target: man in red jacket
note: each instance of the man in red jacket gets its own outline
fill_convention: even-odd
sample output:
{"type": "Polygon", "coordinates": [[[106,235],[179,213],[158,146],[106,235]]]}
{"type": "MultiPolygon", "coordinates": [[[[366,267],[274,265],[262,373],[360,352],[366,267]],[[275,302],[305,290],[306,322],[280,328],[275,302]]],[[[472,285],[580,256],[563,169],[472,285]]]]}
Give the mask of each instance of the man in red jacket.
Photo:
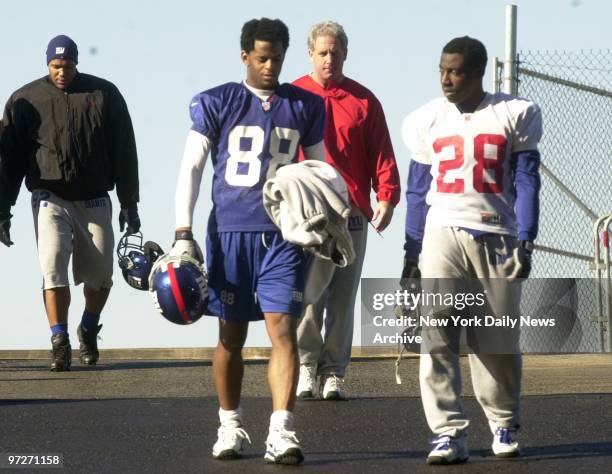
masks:
{"type": "Polygon", "coordinates": [[[353,331],[354,305],[362,269],[367,239],[367,221],[374,221],[374,227],[380,233],[390,224],[394,207],[400,200],[399,174],[382,106],[373,93],[355,81],[343,75],[343,65],[347,55],[348,38],[341,25],[330,20],[312,26],[308,40],[309,55],[313,65],[313,72],[298,79],[293,84],[324,97],[326,112],[324,139],[326,150],[326,161],[336,167],[347,183],[353,211],[348,223],[356,254],[355,262],[344,268],[338,268],[328,261],[314,258],[307,281],[329,281],[321,297],[315,303],[307,304],[298,328],[298,343],[300,355],[300,376],[297,393],[300,398],[314,397],[317,378],[321,379],[319,384],[321,398],[330,400],[347,398],[343,386],[346,368],[350,360],[353,331]],[[370,193],[372,189],[376,192],[377,204],[373,211],[370,202],[370,193]],[[325,311],[325,340],[321,335],[325,311]]]}

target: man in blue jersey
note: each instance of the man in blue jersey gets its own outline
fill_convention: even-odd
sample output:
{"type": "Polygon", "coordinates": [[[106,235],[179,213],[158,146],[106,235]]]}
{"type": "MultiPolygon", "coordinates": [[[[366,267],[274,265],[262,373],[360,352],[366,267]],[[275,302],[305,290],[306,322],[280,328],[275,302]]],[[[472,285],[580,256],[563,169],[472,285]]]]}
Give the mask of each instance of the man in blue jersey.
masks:
{"type": "Polygon", "coordinates": [[[304,459],[294,428],[293,413],[299,368],[296,335],[297,321],[302,309],[305,257],[303,249],[285,241],[263,207],[262,188],[265,181],[274,176],[278,167],[297,161],[299,145],[303,147],[307,158],[324,160],[323,133],[325,114],[322,98],[289,84],[279,84],[278,80],[289,41],[288,29],[281,21],[262,18],[244,23],[241,36],[241,57],[247,72],[246,80],[239,83],[227,83],[196,95],[190,103],[190,113],[193,124],[188,136],[180,171],[176,195],[176,233],[172,255],[188,254],[199,259],[202,254],[192,235],[193,214],[206,158],[210,152],[214,169],[212,196],[213,206],[208,223],[207,248],[207,267],[209,275],[209,314],[219,317],[219,340],[213,360],[213,373],[220,406],[218,439],[213,448],[213,456],[219,460],[240,457],[245,439],[251,441],[243,426],[240,404],[241,388],[244,366],[241,353],[247,334],[249,322],[264,319],[272,347],[268,371],[273,406],[265,457],[266,461],[281,464],[298,464],[304,459]]]}
{"type": "MultiPolygon", "coordinates": [[[[487,61],[486,49],[480,41],[466,36],[451,40],[443,49],[440,60],[440,81],[444,96],[425,105],[407,117],[402,128],[402,137],[412,152],[406,196],[407,200],[405,259],[402,281],[418,277],[453,280],[484,286],[488,303],[496,316],[519,314],[520,286],[513,281],[528,277],[531,267],[531,254],[538,229],[540,176],[538,144],[542,133],[541,109],[531,101],[500,93],[490,94],[483,90],[482,81],[487,61]]],[[[432,441],[433,447],[427,458],[428,464],[448,464],[462,462],[468,460],[467,433],[469,421],[462,407],[459,357],[456,350],[461,332],[453,328],[424,328],[420,362],[421,397],[429,427],[436,436],[432,441]]],[[[493,436],[492,449],[496,457],[510,457],[519,455],[518,433],[520,409],[521,357],[519,346],[519,330],[489,330],[472,345],[473,353],[469,354],[470,371],[475,394],[486,415],[493,436]]],[[[468,341],[479,332],[468,330],[468,341]]]]}

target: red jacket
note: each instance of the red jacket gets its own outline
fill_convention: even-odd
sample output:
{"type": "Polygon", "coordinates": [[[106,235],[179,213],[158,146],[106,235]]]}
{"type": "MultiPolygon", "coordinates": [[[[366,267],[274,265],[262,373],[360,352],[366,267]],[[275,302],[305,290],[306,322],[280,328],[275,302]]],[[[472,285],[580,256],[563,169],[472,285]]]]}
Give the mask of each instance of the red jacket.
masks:
{"type": "Polygon", "coordinates": [[[293,84],[316,94],[324,98],[326,110],[326,120],[324,138],[326,153],[326,161],[337,169],[345,180],[353,203],[371,220],[373,213],[370,202],[370,190],[374,189],[378,201],[389,201],[394,207],[400,200],[400,180],[393,149],[382,106],[373,93],[355,81],[345,77],[340,84],[332,84],[327,88],[323,88],[308,74],[296,80],[293,84]]]}

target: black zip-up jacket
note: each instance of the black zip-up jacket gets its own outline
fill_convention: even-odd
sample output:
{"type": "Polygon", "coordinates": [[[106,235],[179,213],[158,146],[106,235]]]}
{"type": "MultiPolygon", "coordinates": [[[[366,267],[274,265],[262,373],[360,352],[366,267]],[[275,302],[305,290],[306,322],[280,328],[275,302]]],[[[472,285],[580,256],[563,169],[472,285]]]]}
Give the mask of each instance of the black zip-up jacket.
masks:
{"type": "Polygon", "coordinates": [[[24,176],[28,190],[47,189],[68,200],[83,200],[106,196],[116,185],[118,198],[123,208],[139,201],[138,165],[134,134],[130,116],[125,102],[118,89],[109,81],[87,74],[78,73],[66,91],[56,88],[48,76],[29,83],[11,95],[6,105],[3,119],[5,127],[0,144],[0,212],[6,211],[15,204],[24,176]]]}

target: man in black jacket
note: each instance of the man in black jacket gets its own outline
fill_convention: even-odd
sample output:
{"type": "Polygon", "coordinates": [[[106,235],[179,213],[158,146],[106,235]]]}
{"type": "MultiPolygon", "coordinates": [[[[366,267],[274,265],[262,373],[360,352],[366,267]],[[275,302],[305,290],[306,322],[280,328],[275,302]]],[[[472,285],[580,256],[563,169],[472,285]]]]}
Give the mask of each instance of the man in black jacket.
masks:
{"type": "Polygon", "coordinates": [[[47,49],[48,75],[24,86],[11,95],[5,107],[3,121],[5,129],[0,144],[0,242],[10,247],[10,207],[15,204],[24,176],[27,189],[32,192],[32,203],[39,260],[43,275],[43,297],[52,335],[52,371],[70,370],[71,348],[67,328],[70,299],[68,268],[70,257],[75,285],[84,282],[85,309],[77,331],[80,344],[80,361],[88,366],[98,361],[97,337],[101,327],[98,323],[112,284],[114,239],[111,221],[111,204],[108,193],[116,185],[121,208],[119,216],[120,231],[127,225],[127,233],[139,232],[140,224],[137,207],[139,199],[138,168],[135,140],[131,120],[123,97],[113,83],[77,71],[78,55],[77,44],[67,36],[61,35],[51,39],[47,49]]]}

